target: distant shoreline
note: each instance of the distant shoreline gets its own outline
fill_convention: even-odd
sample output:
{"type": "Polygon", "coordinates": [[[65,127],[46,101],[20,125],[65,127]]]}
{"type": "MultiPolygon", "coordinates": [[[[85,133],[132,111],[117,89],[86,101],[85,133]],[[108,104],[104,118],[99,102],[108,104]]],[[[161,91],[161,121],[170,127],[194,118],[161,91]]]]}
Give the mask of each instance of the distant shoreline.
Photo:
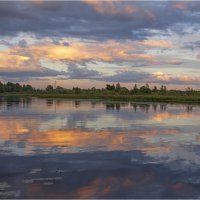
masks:
{"type": "Polygon", "coordinates": [[[89,94],[69,94],[49,93],[2,93],[1,92],[0,97],[14,97],[18,98],[23,97],[29,97],[48,98],[54,98],[73,99],[88,99],[104,100],[119,101],[123,101],[128,102],[126,101],[133,102],[156,102],[175,103],[200,103],[200,96],[196,96],[176,95],[172,95],[174,96],[166,95],[155,95],[147,94],[141,95],[143,94],[133,95],[99,95],[93,94],[95,95],[89,94]]]}

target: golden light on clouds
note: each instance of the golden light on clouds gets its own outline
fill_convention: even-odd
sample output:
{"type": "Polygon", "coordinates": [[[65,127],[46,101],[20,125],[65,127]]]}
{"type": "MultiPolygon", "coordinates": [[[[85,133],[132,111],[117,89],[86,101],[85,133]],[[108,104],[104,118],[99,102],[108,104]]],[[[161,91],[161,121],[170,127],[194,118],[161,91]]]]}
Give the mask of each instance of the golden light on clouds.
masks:
{"type": "Polygon", "coordinates": [[[153,72],[152,75],[154,75],[157,80],[164,81],[170,81],[168,82],[172,81],[183,82],[187,83],[194,82],[198,82],[200,81],[198,77],[193,77],[185,75],[176,74],[176,75],[169,74],[165,74],[165,73],[158,71],[160,72],[153,72]]]}
{"type": "MultiPolygon", "coordinates": [[[[175,47],[170,41],[164,40],[125,41],[123,42],[119,42],[112,40],[107,41],[99,42],[88,42],[72,41],[67,45],[63,45],[62,43],[56,44],[49,41],[45,43],[35,44],[30,44],[25,47],[17,46],[13,46],[7,49],[1,50],[0,55],[0,71],[5,72],[9,70],[11,72],[31,72],[29,71],[43,72],[48,67],[47,63],[54,63],[55,69],[51,67],[51,69],[59,71],[56,67],[57,63],[65,64],[66,68],[63,71],[67,71],[67,67],[71,63],[80,65],[88,63],[97,62],[111,63],[115,65],[127,64],[144,63],[144,66],[157,66],[165,64],[166,65],[179,65],[183,63],[178,59],[159,59],[159,56],[150,53],[149,48],[164,49],[171,49],[175,47]],[[142,47],[143,51],[137,51],[142,47]],[[42,62],[45,60],[46,63],[42,62]]],[[[151,74],[156,78],[157,81],[161,81],[168,82],[173,80],[189,82],[194,81],[199,81],[199,79],[186,75],[179,75],[165,74],[159,71],[151,74]]],[[[99,64],[98,67],[102,67],[99,64]]],[[[112,74],[115,74],[114,70],[112,74]]]]}
{"type": "MultiPolygon", "coordinates": [[[[191,88],[198,89],[200,81],[196,78],[199,70],[199,44],[198,37],[199,33],[198,24],[198,19],[199,6],[197,2],[183,2],[179,1],[175,2],[157,2],[111,1],[85,0],[78,2],[50,2],[42,0],[31,0],[27,2],[21,2],[18,4],[2,3],[3,9],[6,8],[2,23],[2,36],[0,40],[0,70],[2,81],[7,81],[25,83],[33,81],[43,83],[39,88],[45,88],[47,79],[47,84],[52,84],[52,80],[58,80],[66,83],[62,86],[67,88],[67,81],[78,80],[82,83],[85,80],[96,81],[100,81],[105,84],[109,82],[120,82],[130,88],[133,83],[143,84],[147,82],[150,84],[165,84],[170,88],[185,89],[189,84],[191,88]],[[121,68],[128,68],[132,75],[121,71],[121,68]],[[152,74],[153,71],[162,71],[167,74],[152,74]],[[156,79],[154,83],[152,79],[156,79]]],[[[86,88],[86,85],[80,83],[78,87],[86,88]]]]}
{"type": "Polygon", "coordinates": [[[24,70],[26,71],[41,68],[41,59],[48,59],[52,61],[71,62],[76,63],[96,61],[107,62],[127,62],[140,61],[138,60],[154,63],[156,60],[156,56],[152,55],[145,52],[143,53],[139,53],[135,52],[137,47],[136,44],[128,42],[122,43],[110,40],[106,42],[99,43],[95,43],[73,42],[68,46],[60,45],[56,45],[52,43],[29,45],[25,48],[17,46],[11,48],[6,50],[1,51],[0,55],[0,68],[2,69],[8,67],[12,70],[16,69],[16,71],[24,70]],[[32,61],[27,64],[27,63],[30,59],[32,61]]]}
{"type": "Polygon", "coordinates": [[[174,46],[171,41],[163,40],[144,40],[143,44],[146,46],[152,47],[156,47],[166,49],[170,49],[174,48],[174,46]]]}
{"type": "Polygon", "coordinates": [[[162,72],[155,72],[152,74],[160,76],[165,74],[162,72]]]}
{"type": "Polygon", "coordinates": [[[17,54],[13,54],[8,51],[3,51],[5,52],[0,52],[0,70],[3,71],[5,70],[6,72],[9,68],[12,72],[12,70],[23,71],[29,71],[31,68],[31,66],[24,66],[24,63],[30,59],[30,57],[18,55],[17,54]]]}

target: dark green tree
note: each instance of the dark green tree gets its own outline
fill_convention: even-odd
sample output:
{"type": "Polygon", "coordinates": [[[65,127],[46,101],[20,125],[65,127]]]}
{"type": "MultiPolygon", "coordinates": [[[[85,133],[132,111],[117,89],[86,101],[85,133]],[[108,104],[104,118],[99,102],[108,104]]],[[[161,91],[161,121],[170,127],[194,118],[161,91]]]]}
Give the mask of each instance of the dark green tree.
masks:
{"type": "Polygon", "coordinates": [[[161,94],[165,94],[167,91],[167,87],[163,85],[162,84],[160,90],[161,94]]]}
{"type": "Polygon", "coordinates": [[[119,92],[121,88],[121,87],[120,83],[117,83],[115,89],[116,92],[119,92]]]}
{"type": "Polygon", "coordinates": [[[157,86],[154,86],[152,90],[153,93],[157,93],[158,91],[157,86]]]}
{"type": "Polygon", "coordinates": [[[148,84],[145,85],[141,87],[140,88],[140,93],[145,94],[150,94],[151,93],[151,89],[150,89],[148,84]]]}
{"type": "Polygon", "coordinates": [[[30,92],[34,90],[32,86],[28,84],[27,85],[23,85],[22,90],[26,92],[30,92]]]}
{"type": "Polygon", "coordinates": [[[115,85],[113,84],[114,85],[107,84],[106,86],[106,90],[115,90],[115,85]]]}
{"type": "Polygon", "coordinates": [[[133,89],[130,90],[130,93],[133,94],[137,94],[139,91],[137,84],[135,84],[133,88],[133,89]]]}
{"type": "Polygon", "coordinates": [[[73,92],[77,94],[81,93],[81,89],[78,87],[73,87],[73,89],[71,90],[75,91],[73,92]]]}
{"type": "Polygon", "coordinates": [[[14,90],[15,92],[19,92],[22,91],[22,86],[18,83],[17,82],[14,86],[14,90]]]}
{"type": "Polygon", "coordinates": [[[4,85],[1,81],[0,83],[0,91],[1,93],[4,92],[4,85]]]}
{"type": "Polygon", "coordinates": [[[52,85],[48,85],[46,88],[47,93],[48,92],[52,92],[53,90],[53,86],[52,85]]]}

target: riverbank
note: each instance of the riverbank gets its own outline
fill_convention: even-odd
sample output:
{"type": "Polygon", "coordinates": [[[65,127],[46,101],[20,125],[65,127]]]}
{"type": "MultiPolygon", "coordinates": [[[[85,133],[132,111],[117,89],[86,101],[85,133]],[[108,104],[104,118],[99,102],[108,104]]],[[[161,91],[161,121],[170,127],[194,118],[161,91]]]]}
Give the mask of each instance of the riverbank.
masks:
{"type": "Polygon", "coordinates": [[[86,94],[71,94],[51,93],[2,93],[1,95],[0,93],[0,97],[29,97],[48,98],[55,98],[74,99],[95,99],[104,100],[121,101],[125,101],[144,102],[155,102],[180,103],[200,103],[200,96],[196,96],[176,95],[152,95],[148,94],[144,95],[140,94],[141,95],[122,95],[114,94],[108,95],[86,94]]]}

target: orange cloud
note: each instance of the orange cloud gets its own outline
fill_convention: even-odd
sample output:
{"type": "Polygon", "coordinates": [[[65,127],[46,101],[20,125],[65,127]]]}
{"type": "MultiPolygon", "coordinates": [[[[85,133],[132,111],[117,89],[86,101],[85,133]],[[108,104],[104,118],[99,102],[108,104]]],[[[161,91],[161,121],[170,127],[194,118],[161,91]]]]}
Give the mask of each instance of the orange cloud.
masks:
{"type": "Polygon", "coordinates": [[[188,8],[188,2],[175,2],[174,4],[173,2],[173,7],[177,9],[184,10],[188,8]]]}
{"type": "Polygon", "coordinates": [[[155,73],[151,73],[156,77],[156,79],[164,81],[167,81],[171,79],[171,76],[167,74],[165,74],[162,72],[153,72],[155,73]]]}
{"type": "MultiPolygon", "coordinates": [[[[66,46],[59,44],[54,44],[49,42],[44,44],[31,44],[24,48],[17,46],[12,47],[12,48],[0,51],[0,71],[43,71],[43,65],[42,61],[44,60],[48,62],[55,62],[57,61],[65,63],[77,63],[77,64],[94,61],[101,62],[111,62],[115,63],[130,62],[141,62],[146,63],[152,65],[152,64],[156,65],[165,64],[177,65],[181,64],[181,60],[173,59],[165,61],[159,61],[156,56],[146,52],[150,48],[148,47],[155,48],[168,49],[173,48],[173,44],[169,41],[163,40],[145,40],[141,42],[128,41],[120,42],[111,40],[109,41],[99,43],[95,42],[71,42],[70,45],[66,46]],[[142,52],[138,53],[138,49],[142,48],[142,52]]],[[[161,80],[170,80],[170,76],[165,74],[159,75],[154,74],[161,80]]]]}
{"type": "Polygon", "coordinates": [[[51,61],[71,62],[76,63],[95,61],[108,62],[120,62],[129,61],[127,62],[138,61],[155,62],[156,58],[153,55],[145,53],[134,53],[136,44],[128,42],[121,43],[114,41],[106,41],[108,42],[96,43],[73,42],[68,46],[61,45],[57,45],[50,43],[43,44],[37,45],[30,45],[25,48],[17,47],[17,46],[0,52],[0,69],[1,71],[9,69],[11,71],[24,71],[41,70],[41,59],[47,59],[51,61]]]}
{"type": "Polygon", "coordinates": [[[182,1],[183,2],[179,1],[181,2],[172,2],[172,7],[180,10],[191,10],[196,7],[197,3],[196,1],[184,1],[186,2],[182,1]]]}
{"type": "Polygon", "coordinates": [[[30,51],[36,55],[38,55],[41,57],[47,58],[51,60],[57,60],[73,62],[89,61],[93,60],[94,61],[111,62],[116,61],[130,61],[141,60],[150,61],[154,59],[154,56],[149,54],[135,54],[134,51],[135,50],[133,46],[129,44],[125,43],[121,43],[112,41],[108,41],[100,44],[93,43],[89,44],[81,43],[73,43],[69,46],[65,46],[49,44],[45,45],[31,46],[29,47],[30,51]]]}
{"type": "Polygon", "coordinates": [[[163,81],[167,81],[171,82],[169,81],[184,82],[185,84],[189,83],[187,84],[191,83],[200,82],[200,79],[196,77],[193,77],[185,75],[177,75],[165,74],[161,72],[155,72],[153,73],[152,73],[155,77],[158,80],[163,81]]]}
{"type": "Polygon", "coordinates": [[[108,1],[95,1],[85,0],[84,2],[92,6],[92,7],[97,13],[111,15],[126,14],[130,15],[134,13],[137,9],[132,5],[122,2],[108,1]]]}
{"type": "Polygon", "coordinates": [[[163,49],[170,49],[174,48],[173,44],[169,41],[165,40],[144,40],[143,43],[143,45],[150,47],[162,48],[163,49]]]}
{"type": "Polygon", "coordinates": [[[5,52],[0,52],[0,70],[3,71],[8,71],[8,69],[12,71],[13,70],[24,71],[28,71],[34,66],[25,66],[24,63],[26,63],[30,58],[30,57],[18,55],[13,54],[8,51],[3,51],[5,52]]]}

